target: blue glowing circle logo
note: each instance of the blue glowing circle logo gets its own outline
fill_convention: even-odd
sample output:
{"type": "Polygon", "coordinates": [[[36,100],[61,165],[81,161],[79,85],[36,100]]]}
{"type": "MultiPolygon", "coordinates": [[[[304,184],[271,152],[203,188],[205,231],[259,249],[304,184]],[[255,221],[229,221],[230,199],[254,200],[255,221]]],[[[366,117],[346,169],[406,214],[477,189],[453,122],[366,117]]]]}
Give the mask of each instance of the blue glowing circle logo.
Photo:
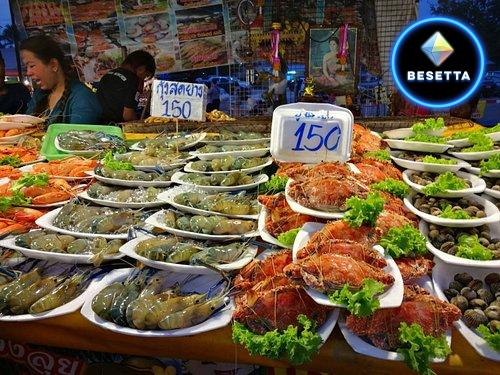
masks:
{"type": "Polygon", "coordinates": [[[406,28],[398,37],[392,49],[390,65],[394,81],[399,91],[412,102],[427,107],[435,109],[453,107],[467,100],[479,88],[485,69],[485,55],[480,41],[471,29],[459,21],[443,17],[434,17],[417,21],[406,28]]]}

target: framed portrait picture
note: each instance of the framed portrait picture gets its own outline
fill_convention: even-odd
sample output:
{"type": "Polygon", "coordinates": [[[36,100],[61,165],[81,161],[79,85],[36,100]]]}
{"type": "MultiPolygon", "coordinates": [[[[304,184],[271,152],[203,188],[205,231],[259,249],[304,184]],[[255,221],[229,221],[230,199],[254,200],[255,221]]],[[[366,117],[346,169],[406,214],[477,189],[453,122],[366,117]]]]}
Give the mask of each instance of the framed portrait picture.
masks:
{"type": "Polygon", "coordinates": [[[315,85],[317,91],[342,95],[354,94],[357,70],[357,42],[358,32],[357,28],[349,27],[347,41],[347,57],[344,59],[338,57],[339,49],[339,29],[334,34],[332,29],[310,29],[308,72],[311,77],[313,77],[315,85]]]}

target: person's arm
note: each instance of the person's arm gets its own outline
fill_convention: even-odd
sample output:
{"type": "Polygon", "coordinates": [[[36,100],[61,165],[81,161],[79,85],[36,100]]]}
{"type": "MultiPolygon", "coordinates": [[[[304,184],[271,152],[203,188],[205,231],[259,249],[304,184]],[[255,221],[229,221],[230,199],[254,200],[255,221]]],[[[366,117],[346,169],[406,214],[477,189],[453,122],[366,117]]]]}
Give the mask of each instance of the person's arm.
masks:
{"type": "Polygon", "coordinates": [[[137,119],[137,116],[135,112],[138,104],[137,100],[137,96],[138,92],[137,83],[135,82],[127,81],[128,85],[124,93],[123,121],[133,121],[137,119]]]}

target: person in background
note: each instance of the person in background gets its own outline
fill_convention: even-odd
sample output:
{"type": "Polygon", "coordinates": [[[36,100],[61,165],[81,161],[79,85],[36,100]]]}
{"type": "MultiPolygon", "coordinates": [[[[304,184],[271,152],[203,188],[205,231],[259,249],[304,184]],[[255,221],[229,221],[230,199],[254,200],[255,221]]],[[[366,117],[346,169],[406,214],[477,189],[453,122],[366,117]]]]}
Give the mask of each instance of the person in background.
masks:
{"type": "Polygon", "coordinates": [[[273,82],[269,87],[267,94],[273,104],[273,109],[279,106],[287,103],[286,96],[287,80],[284,74],[280,72],[278,76],[272,78],[273,82]]]}
{"type": "Polygon", "coordinates": [[[207,106],[206,110],[207,112],[211,112],[213,110],[218,110],[220,107],[220,90],[216,81],[212,79],[207,95],[207,106]]]}
{"type": "Polygon", "coordinates": [[[45,35],[38,35],[29,38],[22,42],[20,48],[20,53],[27,70],[27,76],[32,79],[37,88],[34,92],[26,112],[29,114],[46,118],[46,123],[93,124],[99,124],[101,115],[101,108],[97,99],[92,91],[79,81],[57,42],[45,35]]]}
{"type": "Polygon", "coordinates": [[[5,61],[0,53],[0,113],[9,114],[25,113],[28,103],[31,99],[30,91],[21,83],[5,83],[5,61]]]}
{"type": "Polygon", "coordinates": [[[136,112],[139,96],[142,91],[145,80],[154,76],[156,69],[155,61],[152,55],[142,49],[129,54],[119,68],[110,71],[102,77],[97,90],[97,96],[103,109],[103,122],[108,123],[112,122],[116,123],[137,120],[136,112]]]}

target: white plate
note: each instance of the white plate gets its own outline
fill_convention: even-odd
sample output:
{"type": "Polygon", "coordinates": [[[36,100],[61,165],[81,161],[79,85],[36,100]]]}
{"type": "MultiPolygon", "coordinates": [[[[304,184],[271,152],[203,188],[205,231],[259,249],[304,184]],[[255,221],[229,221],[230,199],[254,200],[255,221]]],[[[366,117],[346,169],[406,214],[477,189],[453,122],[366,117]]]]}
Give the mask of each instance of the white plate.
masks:
{"type": "Polygon", "coordinates": [[[224,157],[228,156],[237,157],[260,157],[268,154],[270,149],[268,147],[266,148],[249,150],[233,151],[222,152],[208,153],[200,153],[197,151],[191,151],[190,154],[202,160],[210,160],[224,157]]]}
{"type": "Polygon", "coordinates": [[[63,305],[51,310],[38,314],[7,315],[0,315],[0,321],[11,322],[23,322],[40,320],[59,316],[68,314],[77,311],[84,303],[89,297],[93,289],[98,285],[99,285],[100,281],[96,280],[92,280],[85,290],[81,294],[71,301],[63,305]]]}
{"type": "MultiPolygon", "coordinates": [[[[489,172],[483,174],[484,177],[499,178],[500,178],[500,170],[498,169],[494,170],[490,170],[489,172]]],[[[480,171],[480,168],[478,167],[468,166],[470,167],[466,167],[466,171],[467,170],[471,173],[476,174],[474,175],[479,175],[480,171]]]]}
{"type": "Polygon", "coordinates": [[[101,153],[105,152],[107,150],[91,150],[93,149],[87,150],[71,150],[65,149],[59,144],[58,137],[55,137],[54,142],[55,147],[58,151],[69,154],[74,155],[86,157],[90,157],[95,155],[101,153]]]}
{"type": "Polygon", "coordinates": [[[95,173],[94,171],[85,171],[89,176],[107,184],[128,187],[167,187],[171,185],[173,181],[153,181],[131,180],[124,180],[112,178],[105,177],[95,173]]]}
{"type": "Polygon", "coordinates": [[[448,151],[450,154],[460,159],[473,161],[487,159],[493,155],[500,152],[499,148],[495,150],[486,151],[480,152],[456,152],[448,151]]]}
{"type": "MultiPolygon", "coordinates": [[[[472,174],[467,173],[463,172],[454,172],[458,177],[462,178],[471,182],[472,186],[473,187],[465,189],[457,190],[446,190],[446,192],[436,194],[431,196],[438,197],[455,198],[459,197],[463,197],[468,195],[481,193],[485,190],[486,186],[485,181],[472,174]]],[[[404,182],[408,184],[412,189],[420,193],[423,193],[424,186],[415,183],[411,181],[411,176],[416,172],[411,170],[405,170],[403,173],[403,178],[404,182]]]]}
{"type": "MultiPolygon", "coordinates": [[[[483,261],[481,260],[473,260],[452,255],[442,251],[436,248],[431,242],[428,238],[429,230],[429,226],[424,220],[420,220],[419,229],[422,234],[427,237],[426,245],[427,249],[443,262],[455,265],[459,265],[463,267],[470,267],[489,268],[500,267],[500,260],[483,261]]],[[[496,223],[489,224],[490,232],[490,236],[493,238],[500,238],[500,224],[496,223]]]]}
{"type": "MultiPolygon", "coordinates": [[[[364,340],[363,338],[351,332],[347,327],[344,316],[339,319],[339,327],[345,339],[354,351],[360,354],[385,360],[400,361],[404,360],[402,355],[394,351],[388,351],[377,347],[364,340]]],[[[426,289],[433,295],[435,294],[431,279],[426,276],[419,284],[426,289]]],[[[446,340],[449,346],[451,346],[452,333],[449,329],[445,334],[446,340]]],[[[444,362],[446,358],[434,358],[430,361],[436,363],[444,362]]]]}
{"type": "Polygon", "coordinates": [[[61,211],[62,207],[60,207],[48,212],[39,218],[35,221],[36,225],[42,228],[59,233],[66,234],[79,238],[91,238],[102,237],[106,239],[128,239],[128,233],[116,234],[100,234],[92,233],[76,232],[60,228],[53,225],[53,222],[58,213],[61,211]]]}
{"type": "Polygon", "coordinates": [[[133,208],[137,209],[159,207],[165,205],[164,201],[160,200],[157,196],[157,201],[151,202],[132,202],[128,203],[124,202],[118,202],[109,200],[93,198],[89,196],[87,191],[83,191],[77,195],[78,197],[92,202],[92,203],[108,207],[121,208],[133,208]]]}
{"type": "Polygon", "coordinates": [[[148,217],[145,222],[153,226],[164,230],[169,233],[183,237],[196,239],[201,240],[223,241],[234,240],[243,240],[248,238],[260,236],[257,230],[253,231],[240,235],[213,235],[186,231],[169,227],[159,218],[164,214],[164,209],[148,217]]]}
{"type": "MultiPolygon", "coordinates": [[[[91,178],[91,176],[78,177],[60,176],[53,175],[49,175],[50,178],[63,179],[67,181],[69,181],[74,182],[87,180],[91,178]]],[[[33,169],[34,165],[35,164],[29,164],[31,165],[26,165],[18,169],[26,173],[31,173],[33,169]]]]}
{"type": "MultiPolygon", "coordinates": [[[[407,137],[410,137],[414,135],[414,133],[411,127],[409,128],[402,128],[385,131],[382,134],[388,138],[391,139],[403,139],[407,137]]],[[[425,133],[434,136],[442,136],[443,133],[445,129],[443,127],[442,129],[430,131],[425,133]]]]}
{"type": "Polygon", "coordinates": [[[180,180],[182,176],[187,174],[183,172],[177,172],[171,177],[171,181],[181,185],[189,186],[194,187],[201,190],[209,192],[227,192],[243,190],[247,190],[255,188],[269,180],[268,176],[264,174],[253,176],[254,182],[250,184],[233,186],[205,186],[197,185],[180,180]]]}
{"type": "Polygon", "coordinates": [[[404,198],[404,204],[410,211],[424,220],[431,223],[443,226],[454,227],[474,227],[496,222],[500,221],[500,213],[497,207],[492,202],[488,201],[481,197],[476,195],[470,195],[466,197],[474,203],[478,203],[484,206],[484,209],[487,216],[485,218],[467,219],[451,219],[443,218],[424,213],[416,208],[413,204],[414,193],[410,193],[410,196],[404,198]]]}
{"type": "MultiPolygon", "coordinates": [[[[450,140],[446,142],[456,147],[465,147],[470,145],[468,138],[461,138],[463,139],[450,140]]],[[[494,142],[500,141],[500,132],[493,132],[495,133],[485,134],[485,135],[491,138],[494,142]]]]}
{"type": "MultiPolygon", "coordinates": [[[[489,347],[484,339],[472,329],[468,327],[461,319],[453,324],[455,327],[476,351],[480,355],[486,358],[496,361],[500,361],[500,353],[489,347]]],[[[456,273],[464,272],[463,266],[446,264],[442,262],[438,261],[433,270],[432,277],[435,290],[438,297],[446,302],[447,299],[443,292],[448,286],[456,273]]],[[[498,268],[467,268],[467,272],[473,277],[483,280],[486,275],[492,272],[498,272],[498,268]]]]}
{"type": "Polygon", "coordinates": [[[500,191],[497,191],[487,188],[484,191],[484,193],[494,198],[499,199],[500,199],[500,191]]]}
{"type": "Polygon", "coordinates": [[[28,126],[32,126],[37,124],[41,124],[45,122],[45,120],[39,117],[23,114],[14,114],[12,115],[5,115],[0,117],[0,121],[4,122],[13,123],[21,123],[28,126]]]}
{"type": "Polygon", "coordinates": [[[269,214],[267,209],[265,208],[267,207],[262,206],[258,220],[258,228],[260,236],[263,240],[271,244],[284,248],[288,248],[288,247],[281,243],[266,230],[265,225],[266,219],[268,214],[269,214]]]}
{"type": "Polygon", "coordinates": [[[212,215],[225,216],[231,218],[236,218],[250,220],[257,220],[259,216],[258,214],[248,215],[235,215],[219,213],[219,212],[205,210],[183,205],[179,204],[174,201],[175,196],[185,192],[197,192],[203,194],[208,194],[203,190],[184,185],[169,189],[163,192],[158,195],[158,199],[165,202],[181,211],[182,211],[197,215],[202,215],[207,216],[212,215]]]}
{"type": "Polygon", "coordinates": [[[38,162],[42,162],[46,161],[46,158],[44,156],[40,155],[38,159],[34,160],[29,162],[21,163],[21,166],[25,166],[38,163],[38,162]]]}
{"type": "Polygon", "coordinates": [[[285,189],[285,194],[286,200],[292,210],[305,215],[309,215],[315,217],[329,219],[338,219],[344,217],[344,212],[333,212],[321,211],[305,207],[296,202],[293,198],[289,196],[290,185],[293,181],[292,179],[288,179],[285,189]]]}
{"type": "Polygon", "coordinates": [[[273,162],[271,158],[267,158],[269,159],[263,164],[253,167],[249,168],[241,169],[226,171],[211,171],[213,172],[205,171],[199,171],[192,168],[192,163],[194,162],[191,162],[184,166],[184,171],[187,172],[196,173],[207,174],[211,175],[212,174],[225,174],[233,172],[240,172],[248,174],[259,171],[272,164],[273,162]]]}
{"type": "Polygon", "coordinates": [[[270,138],[256,138],[258,139],[238,140],[220,140],[216,141],[204,140],[201,142],[208,145],[218,146],[229,145],[241,145],[258,144],[271,141],[270,140],[270,138]]]}
{"type": "MultiPolygon", "coordinates": [[[[189,135],[185,137],[181,136],[174,136],[170,137],[171,140],[175,140],[179,138],[185,138],[192,139],[192,141],[179,148],[180,151],[188,149],[196,145],[202,141],[206,136],[206,135],[205,131],[200,133],[194,133],[189,135]]],[[[141,151],[145,149],[138,146],[141,141],[139,141],[130,146],[130,149],[136,151],[141,151]]],[[[149,139],[152,140],[154,139],[149,139]]]]}
{"type": "Polygon", "coordinates": [[[443,153],[454,146],[447,144],[443,144],[423,142],[408,141],[402,140],[389,139],[385,139],[385,142],[392,148],[403,150],[422,152],[437,153],[443,153]]]}
{"type": "MultiPolygon", "coordinates": [[[[193,156],[191,156],[185,159],[176,159],[171,161],[166,164],[159,165],[165,170],[169,170],[182,167],[190,160],[192,160],[196,158],[193,156]]],[[[135,169],[143,171],[155,171],[158,166],[156,165],[143,165],[145,166],[137,165],[133,165],[135,169]]],[[[127,155],[131,153],[123,153],[125,154],[120,154],[123,155],[127,155]]],[[[116,160],[116,156],[115,154],[115,158],[116,160]]]]}
{"type": "Polygon", "coordinates": [[[441,156],[442,158],[451,159],[457,161],[457,164],[453,165],[447,165],[412,161],[398,157],[401,152],[395,151],[391,151],[391,159],[398,165],[402,167],[407,169],[421,171],[426,172],[443,173],[447,171],[457,172],[459,169],[464,168],[470,167],[470,164],[462,160],[447,156],[441,156]]]}
{"type": "MultiPolygon", "coordinates": [[[[60,253],[37,250],[30,249],[18,246],[15,243],[15,237],[10,237],[0,241],[0,246],[21,252],[27,257],[30,258],[46,260],[63,263],[80,264],[92,264],[91,259],[93,255],[75,254],[60,253]]],[[[104,261],[110,261],[122,258],[125,255],[118,253],[110,256],[104,256],[104,261]]]]}
{"type": "Polygon", "coordinates": [[[25,133],[7,137],[1,137],[0,140],[0,144],[14,144],[23,137],[27,135],[31,134],[37,131],[38,130],[34,129],[32,130],[26,131],[25,133]]]}
{"type": "MultiPolygon", "coordinates": [[[[135,239],[124,244],[119,251],[125,255],[135,259],[148,266],[154,268],[178,273],[199,274],[213,274],[215,271],[207,267],[183,264],[179,264],[152,260],[143,256],[139,255],[134,251],[139,242],[154,237],[141,234],[135,239]]],[[[256,255],[258,250],[256,246],[249,246],[249,252],[243,257],[234,262],[226,264],[213,265],[222,271],[227,272],[240,269],[247,265],[256,255]]]]}
{"type": "MultiPolygon", "coordinates": [[[[235,306],[232,300],[228,305],[205,321],[197,325],[187,328],[171,330],[141,330],[120,326],[112,322],[103,319],[94,313],[91,307],[93,298],[105,287],[115,282],[122,281],[134,271],[134,267],[125,269],[115,270],[113,274],[108,277],[96,286],[92,288],[81,310],[81,314],[92,323],[102,328],[122,334],[141,337],[173,337],[190,336],[224,327],[230,323],[235,306]]],[[[186,282],[182,287],[182,292],[194,292],[203,293],[208,292],[211,286],[216,284],[220,280],[220,276],[213,274],[208,275],[203,275],[186,282]]],[[[160,271],[165,284],[168,286],[178,283],[183,283],[186,278],[186,274],[172,273],[160,271]]]]}
{"type": "MultiPolygon", "coordinates": [[[[394,278],[394,284],[378,297],[380,304],[380,308],[384,308],[397,307],[401,305],[403,298],[404,286],[401,274],[394,260],[389,256],[383,256],[387,263],[387,266],[383,269],[386,273],[391,274],[394,278]]],[[[296,255],[301,248],[305,246],[310,239],[312,235],[322,229],[325,224],[321,223],[306,223],[298,233],[293,246],[293,259],[296,260],[296,255]]],[[[316,303],[323,305],[334,307],[345,307],[344,305],[332,303],[325,294],[311,288],[305,287],[306,292],[313,298],[316,303]]],[[[384,249],[378,245],[373,248],[383,255],[384,253],[384,249]]]]}

